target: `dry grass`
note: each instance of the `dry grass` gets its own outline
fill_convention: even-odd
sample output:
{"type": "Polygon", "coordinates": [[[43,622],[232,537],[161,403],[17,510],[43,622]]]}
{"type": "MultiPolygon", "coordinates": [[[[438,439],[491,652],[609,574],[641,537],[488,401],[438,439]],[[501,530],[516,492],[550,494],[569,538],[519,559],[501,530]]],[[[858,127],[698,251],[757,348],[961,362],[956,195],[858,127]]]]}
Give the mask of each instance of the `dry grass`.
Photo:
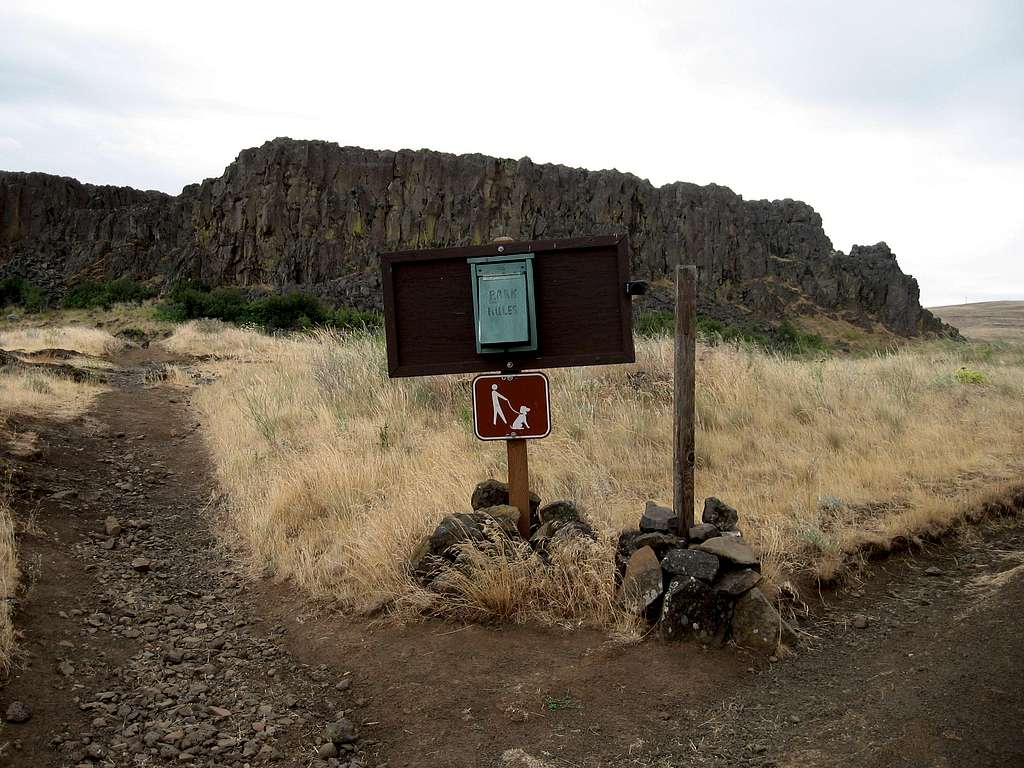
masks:
{"type": "Polygon", "coordinates": [[[1024,340],[1024,301],[995,301],[952,306],[934,307],[930,310],[944,321],[958,328],[965,337],[977,340],[1024,340]]]}
{"type": "Polygon", "coordinates": [[[0,492],[0,676],[6,675],[9,669],[15,642],[15,632],[13,622],[14,599],[18,583],[18,574],[13,518],[5,493],[0,492]]]}
{"type": "Polygon", "coordinates": [[[157,318],[155,310],[158,302],[154,300],[141,303],[118,303],[107,309],[100,308],[88,309],[53,309],[33,314],[26,313],[18,307],[7,307],[0,314],[0,333],[13,329],[77,326],[89,328],[101,328],[115,335],[124,330],[133,329],[152,335],[170,334],[175,327],[175,323],[157,318]]]}
{"type": "Polygon", "coordinates": [[[40,370],[0,368],[0,421],[8,414],[34,415],[43,414],[60,418],[67,418],[79,414],[88,408],[93,398],[103,390],[102,386],[84,382],[78,382],[40,370]]]}
{"type": "MultiPolygon", "coordinates": [[[[354,610],[368,610],[387,602],[425,612],[479,619],[610,626],[620,622],[611,591],[612,541],[620,528],[635,526],[645,498],[671,501],[671,343],[643,340],[635,365],[552,371],[553,435],[530,446],[534,487],[544,499],[573,498],[584,508],[601,536],[599,545],[564,553],[549,569],[506,546],[489,558],[478,557],[472,580],[453,573],[448,594],[426,593],[409,580],[403,563],[417,541],[447,513],[465,510],[475,482],[505,472],[502,446],[478,442],[471,434],[469,376],[388,381],[382,342],[373,337],[324,334],[275,340],[235,329],[203,334],[187,326],[168,345],[200,354],[202,348],[238,362],[222,364],[218,382],[201,388],[195,398],[221,483],[228,494],[227,527],[260,572],[291,578],[307,590],[354,610]]],[[[761,551],[767,576],[775,585],[802,573],[831,579],[863,544],[936,531],[958,519],[986,490],[1020,476],[1024,437],[1024,349],[931,345],[864,359],[793,360],[725,347],[699,350],[697,498],[716,494],[740,509],[742,528],[761,551]],[[966,365],[985,383],[965,384],[955,373],[966,365]]]]}
{"type": "Polygon", "coordinates": [[[114,354],[127,346],[124,341],[113,336],[105,330],[78,326],[63,326],[59,327],[35,327],[11,329],[0,332],[0,348],[10,351],[17,350],[28,352],[54,348],[74,351],[89,355],[100,356],[114,354]]]}
{"type": "Polygon", "coordinates": [[[273,356],[282,343],[281,339],[265,335],[253,329],[241,328],[212,319],[190,321],[178,327],[170,337],[161,343],[169,352],[198,356],[206,356],[252,362],[259,362],[273,356]]]}

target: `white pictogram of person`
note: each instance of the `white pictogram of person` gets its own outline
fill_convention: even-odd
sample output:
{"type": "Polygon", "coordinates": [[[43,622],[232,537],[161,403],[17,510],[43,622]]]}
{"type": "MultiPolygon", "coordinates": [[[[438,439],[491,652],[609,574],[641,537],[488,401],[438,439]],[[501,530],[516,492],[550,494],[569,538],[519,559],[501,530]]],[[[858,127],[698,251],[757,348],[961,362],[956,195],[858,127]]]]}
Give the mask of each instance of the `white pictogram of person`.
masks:
{"type": "Polygon", "coordinates": [[[500,401],[504,400],[513,411],[514,407],[509,399],[498,391],[498,384],[492,384],[491,389],[493,424],[497,425],[499,418],[503,423],[507,425],[508,421],[501,405],[500,401]]]}
{"type": "Polygon", "coordinates": [[[529,425],[526,419],[526,415],[530,412],[530,408],[524,405],[519,408],[517,417],[511,425],[511,429],[514,430],[529,429],[529,425]]]}

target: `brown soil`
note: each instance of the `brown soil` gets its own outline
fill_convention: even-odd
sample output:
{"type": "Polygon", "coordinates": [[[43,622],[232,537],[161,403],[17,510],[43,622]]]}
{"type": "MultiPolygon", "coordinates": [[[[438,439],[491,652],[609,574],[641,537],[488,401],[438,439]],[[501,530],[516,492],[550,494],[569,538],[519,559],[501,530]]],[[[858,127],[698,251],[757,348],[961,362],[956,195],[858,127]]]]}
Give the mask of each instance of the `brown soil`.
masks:
{"type": "Polygon", "coordinates": [[[434,622],[397,627],[337,616],[309,605],[285,584],[244,579],[214,540],[215,487],[197,426],[181,390],[144,385],[145,370],[162,360],[158,349],[135,350],[116,361],[122,368],[91,412],[69,423],[22,419],[18,428],[38,433],[43,455],[25,458],[3,450],[3,464],[14,469],[15,511],[21,521],[35,519],[18,540],[26,591],[19,599],[20,658],[0,694],[0,709],[19,699],[34,711],[28,723],[0,726],[0,764],[16,766],[111,765],[316,765],[323,724],[344,715],[358,725],[361,749],[336,760],[364,766],[499,766],[503,751],[518,747],[553,766],[999,766],[1024,765],[1024,674],[1018,618],[1024,611],[1024,525],[1019,520],[975,530],[941,546],[877,563],[860,589],[822,601],[802,623],[804,646],[793,658],[759,661],[734,648],[715,652],[653,640],[622,647],[593,632],[556,632],[527,627],[490,628],[434,622]],[[159,751],[132,748],[131,723],[146,731],[206,727],[209,707],[233,711],[204,748],[159,751]],[[142,522],[111,549],[102,525],[108,515],[142,522]],[[150,573],[135,572],[130,562],[141,555],[154,561],[150,573]],[[212,747],[229,729],[238,734],[238,746],[212,747]],[[155,681],[164,688],[151,701],[137,693],[155,681]],[[853,616],[864,616],[867,626],[854,628],[853,616]]]}

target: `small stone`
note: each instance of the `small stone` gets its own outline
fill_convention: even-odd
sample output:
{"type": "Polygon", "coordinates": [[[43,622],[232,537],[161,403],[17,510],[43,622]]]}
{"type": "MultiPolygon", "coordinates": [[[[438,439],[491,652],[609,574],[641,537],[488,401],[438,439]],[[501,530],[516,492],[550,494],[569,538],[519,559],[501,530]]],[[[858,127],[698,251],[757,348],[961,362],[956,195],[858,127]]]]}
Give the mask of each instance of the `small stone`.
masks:
{"type": "Polygon", "coordinates": [[[640,531],[648,532],[674,533],[678,526],[678,517],[672,509],[661,506],[652,501],[647,501],[644,513],[640,521],[640,531]]]}
{"type": "Polygon", "coordinates": [[[660,620],[661,633],[668,639],[681,639],[687,637],[694,637],[705,645],[720,647],[726,640],[732,608],[732,599],[711,589],[705,581],[689,576],[672,578],[665,592],[660,620]]]}
{"type": "Polygon", "coordinates": [[[745,569],[724,574],[713,585],[715,590],[732,596],[738,597],[759,584],[762,579],[761,574],[751,569],[745,569]]]}
{"type": "Polygon", "coordinates": [[[337,746],[332,742],[328,742],[319,746],[316,751],[319,757],[325,759],[337,757],[338,753],[337,746]]]}
{"type": "Polygon", "coordinates": [[[738,645],[750,648],[767,656],[775,653],[780,641],[791,646],[796,645],[797,641],[796,633],[782,618],[774,606],[760,590],[755,587],[744,594],[736,601],[732,621],[732,634],[738,645]]]}
{"type": "Polygon", "coordinates": [[[671,577],[676,576],[681,577],[690,576],[708,582],[714,581],[719,569],[719,561],[716,556],[702,551],[686,549],[672,549],[666,553],[661,562],[661,569],[671,577]]]}
{"type": "Polygon", "coordinates": [[[865,615],[861,614],[857,614],[853,616],[851,623],[854,628],[859,629],[863,629],[867,628],[869,624],[869,620],[865,615]]]}
{"type": "Polygon", "coordinates": [[[105,518],[104,525],[104,529],[107,536],[116,537],[122,533],[122,526],[116,517],[110,516],[105,518]]]}
{"type": "MultiPolygon", "coordinates": [[[[471,505],[474,511],[491,506],[504,505],[509,505],[509,489],[506,483],[493,479],[488,479],[478,484],[474,490],[471,500],[471,505]]],[[[530,507],[531,517],[535,516],[540,503],[540,497],[530,491],[530,507]]]]}
{"type": "Polygon", "coordinates": [[[75,668],[69,661],[65,660],[58,665],[58,670],[64,677],[69,677],[75,673],[75,668]]]}
{"type": "Polygon", "coordinates": [[[340,681],[335,685],[335,689],[339,691],[347,691],[351,686],[351,678],[345,678],[340,681]]]}
{"type": "Polygon", "coordinates": [[[86,748],[86,755],[93,760],[102,760],[106,753],[105,750],[101,744],[92,741],[86,748]]]}
{"type": "Polygon", "coordinates": [[[647,533],[641,532],[634,542],[635,548],[639,548],[643,546],[650,546],[655,552],[659,559],[662,559],[669,550],[679,548],[685,548],[686,544],[686,540],[674,534],[669,533],[653,532],[647,533]]]}
{"type": "Polygon", "coordinates": [[[520,514],[518,508],[510,505],[495,505],[497,506],[488,507],[477,510],[478,514],[487,516],[494,520],[503,531],[508,534],[513,535],[518,532],[518,525],[520,514]]]}
{"type": "Polygon", "coordinates": [[[712,554],[736,566],[745,567],[760,566],[758,559],[752,548],[737,538],[727,537],[716,537],[696,545],[695,549],[712,554]]]}
{"type": "Polygon", "coordinates": [[[27,705],[20,701],[14,701],[8,707],[5,714],[5,720],[10,723],[19,724],[28,721],[32,715],[31,709],[27,705]]]}
{"type": "Polygon", "coordinates": [[[639,549],[630,557],[617,598],[627,611],[637,615],[641,614],[658,599],[662,592],[663,585],[661,566],[652,548],[646,546],[639,549]]]}
{"type": "Polygon", "coordinates": [[[325,741],[329,741],[338,744],[347,744],[354,743],[358,738],[355,732],[354,726],[348,719],[341,718],[335,722],[328,723],[323,730],[323,737],[325,741]]]}
{"type": "Polygon", "coordinates": [[[542,507],[538,511],[538,519],[541,524],[557,521],[563,523],[569,523],[581,521],[581,516],[575,503],[568,501],[554,501],[542,507]]]}
{"type": "Polygon", "coordinates": [[[715,526],[720,531],[734,531],[738,521],[738,514],[737,510],[715,497],[708,497],[705,501],[701,522],[715,526]]]}
{"type": "Polygon", "coordinates": [[[152,561],[146,558],[139,557],[132,560],[130,564],[135,571],[142,573],[146,573],[150,571],[152,566],[152,561]]]}
{"type": "Polygon", "coordinates": [[[930,566],[924,571],[925,575],[930,576],[937,576],[942,575],[943,572],[942,569],[936,566],[930,566]]]}
{"type": "Polygon", "coordinates": [[[688,533],[688,539],[691,544],[701,543],[709,539],[714,538],[720,535],[719,529],[714,525],[707,523],[700,523],[689,528],[688,533]]]}

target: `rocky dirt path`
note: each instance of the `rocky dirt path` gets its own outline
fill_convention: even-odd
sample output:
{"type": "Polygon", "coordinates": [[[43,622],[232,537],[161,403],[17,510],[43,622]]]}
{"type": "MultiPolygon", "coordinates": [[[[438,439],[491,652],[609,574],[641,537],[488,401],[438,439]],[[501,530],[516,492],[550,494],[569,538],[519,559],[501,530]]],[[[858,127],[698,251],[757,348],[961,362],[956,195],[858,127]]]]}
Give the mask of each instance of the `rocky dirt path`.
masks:
{"type": "Polygon", "coordinates": [[[15,505],[19,518],[34,520],[20,542],[21,565],[31,586],[18,614],[22,659],[3,692],[3,705],[17,720],[31,713],[26,722],[1,726],[0,764],[15,766],[234,766],[278,763],[286,765],[374,766],[376,743],[359,735],[361,721],[350,675],[297,662],[283,648],[284,627],[263,622],[245,581],[220,551],[211,533],[209,465],[193,420],[178,390],[145,384],[148,369],[129,357],[127,370],[113,375],[113,390],[101,396],[90,414],[66,425],[42,422],[26,425],[39,433],[43,452],[26,467],[15,505]]]}
{"type": "MultiPolygon", "coordinates": [[[[158,349],[130,351],[90,413],[66,424],[40,419],[16,425],[38,433],[41,451],[29,458],[9,456],[17,516],[27,530],[19,539],[21,564],[29,589],[19,603],[20,659],[0,695],[0,764],[28,768],[51,766],[301,766],[305,768],[616,768],[876,766],[915,768],[1024,766],[1024,669],[1019,617],[1024,615],[1024,526],[1018,517],[957,540],[875,566],[860,591],[826,600],[804,624],[805,645],[796,657],[770,662],[730,649],[714,652],[651,640],[634,647],[611,644],[601,632],[544,632],[533,628],[461,626],[430,622],[398,628],[316,613],[286,585],[246,579],[215,540],[216,506],[209,463],[183,391],[147,381],[163,361],[158,349]],[[544,762],[501,758],[519,748],[544,762]]],[[[1024,507],[1023,493],[1010,506],[1024,507]]]]}

